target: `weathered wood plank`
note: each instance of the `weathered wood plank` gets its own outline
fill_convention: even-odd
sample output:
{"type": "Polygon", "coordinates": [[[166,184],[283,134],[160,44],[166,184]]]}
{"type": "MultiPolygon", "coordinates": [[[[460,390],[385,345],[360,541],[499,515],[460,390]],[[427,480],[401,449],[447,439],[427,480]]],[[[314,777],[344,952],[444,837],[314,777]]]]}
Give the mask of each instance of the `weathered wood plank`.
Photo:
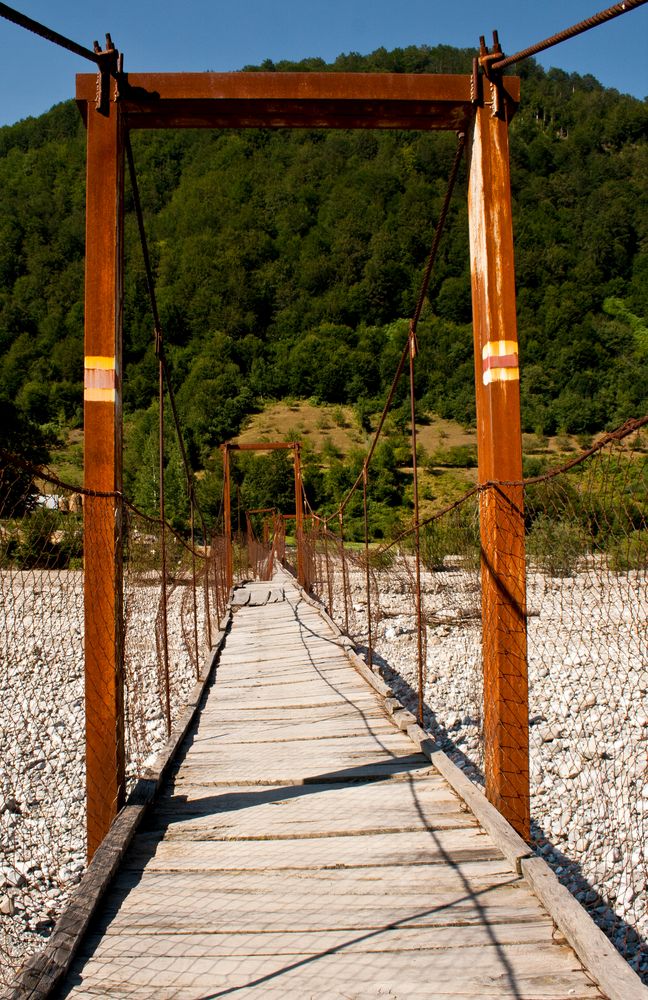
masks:
{"type": "Polygon", "coordinates": [[[459,885],[450,889],[430,887],[427,893],[409,895],[406,888],[381,901],[373,894],[347,892],[344,885],[322,887],[312,883],[302,888],[292,883],[290,892],[283,893],[279,886],[264,894],[259,887],[251,888],[252,878],[245,879],[245,892],[230,885],[223,891],[214,890],[212,878],[207,880],[213,895],[209,894],[200,877],[194,877],[192,886],[185,875],[183,893],[174,877],[160,880],[155,891],[147,884],[147,896],[126,889],[109,900],[104,911],[104,920],[111,920],[111,933],[132,933],[134,928],[141,928],[145,932],[194,931],[226,933],[342,929],[401,927],[427,927],[472,924],[521,924],[545,919],[545,914],[537,899],[529,893],[527,884],[504,882],[475,889],[459,885]],[[171,912],[162,889],[171,887],[176,894],[171,912]],[[311,895],[317,887],[317,898],[311,895]]]}
{"type": "Polygon", "coordinates": [[[327,717],[316,720],[309,719],[302,721],[299,717],[290,721],[282,720],[260,722],[253,720],[226,722],[212,717],[202,720],[191,739],[191,745],[195,746],[202,741],[217,739],[221,742],[235,743],[239,745],[265,743],[276,741],[297,742],[312,742],[321,738],[330,739],[355,738],[359,736],[385,736],[394,734],[394,726],[382,716],[366,717],[362,725],[358,726],[358,720],[351,715],[338,719],[327,717]]]}
{"type": "MultiPolygon", "coordinates": [[[[319,954],[343,948],[349,954],[366,954],[393,951],[403,952],[424,950],[433,952],[451,948],[460,949],[469,960],[471,950],[492,945],[518,945],[547,942],[551,935],[552,922],[548,918],[535,922],[511,924],[464,924],[459,935],[455,926],[385,928],[378,934],[360,937],[338,929],[309,934],[301,930],[295,931],[229,934],[154,932],[147,946],[148,957],[217,957],[269,955],[319,954]]],[[[90,935],[85,941],[83,954],[109,960],[126,960],[141,952],[142,934],[114,933],[108,927],[108,933],[90,935]]]]}
{"type": "Polygon", "coordinates": [[[502,858],[467,862],[459,868],[445,865],[418,866],[414,872],[410,867],[389,864],[352,869],[332,868],[289,871],[267,869],[260,871],[205,871],[197,881],[193,872],[120,870],[113,886],[121,892],[140,886],[147,895],[188,898],[193,887],[196,895],[231,892],[238,897],[247,893],[259,895],[284,893],[290,895],[344,892],[371,898],[374,906],[377,896],[397,897],[405,890],[410,897],[434,892],[455,892],[460,889],[475,894],[497,885],[521,884],[520,877],[511,872],[510,867],[502,858]]]}
{"type": "Polygon", "coordinates": [[[427,775],[427,769],[417,759],[399,758],[386,758],[385,760],[364,764],[354,764],[348,760],[343,767],[340,759],[328,762],[324,761],[315,763],[310,774],[294,766],[278,766],[273,771],[267,769],[262,780],[257,769],[252,765],[248,768],[232,766],[227,767],[192,761],[175,776],[174,788],[181,791],[186,785],[199,784],[220,786],[233,785],[274,785],[291,784],[296,785],[380,781],[397,777],[409,780],[410,776],[427,775]]]}
{"type": "MultiPolygon", "coordinates": [[[[572,950],[552,944],[534,944],[517,946],[497,945],[482,947],[467,959],[467,953],[459,947],[440,951],[370,952],[363,961],[361,953],[349,954],[342,952],[277,956],[159,957],[153,963],[147,954],[129,959],[129,985],[162,989],[192,989],[200,995],[214,997],[224,990],[240,991],[254,987],[259,996],[266,996],[265,990],[272,985],[283,990],[285,996],[320,997],[325,990],[331,995],[356,997],[358,987],[381,989],[382,994],[404,997],[412,995],[402,989],[405,982],[425,986],[426,992],[419,994],[432,999],[441,989],[450,995],[459,992],[476,997],[501,997],[507,988],[515,996],[562,1000],[575,995],[592,996],[594,991],[585,987],[582,974],[575,970],[572,950]],[[330,991],[332,982],[339,993],[330,991]]],[[[83,987],[104,983],[108,989],[123,982],[124,963],[120,961],[96,960],[83,977],[83,987]]]]}
{"type": "Polygon", "coordinates": [[[179,827],[191,829],[226,827],[230,834],[248,835],[261,830],[266,834],[291,831],[295,837],[307,832],[319,831],[323,835],[366,831],[378,827],[394,830],[404,826],[421,828],[422,823],[431,830],[447,822],[456,824],[461,818],[471,825],[474,821],[444,785],[435,781],[418,782],[417,794],[404,794],[395,782],[378,782],[366,784],[361,791],[353,785],[321,785],[246,787],[228,787],[220,791],[208,786],[199,790],[193,786],[186,795],[169,795],[159,800],[156,810],[147,823],[147,829],[167,830],[171,838],[179,827]]]}
{"type": "MultiPolygon", "coordinates": [[[[412,744],[408,739],[392,731],[392,733],[375,734],[365,733],[346,733],[344,737],[322,735],[307,742],[305,746],[298,747],[298,751],[306,769],[310,769],[311,761],[316,762],[320,756],[322,760],[346,759],[350,757],[370,762],[388,756],[398,759],[412,759],[412,744]]],[[[274,767],[283,758],[294,758],[296,751],[290,740],[243,742],[223,741],[215,735],[193,740],[192,755],[199,764],[203,755],[207,755],[217,764],[233,761],[243,765],[246,760],[258,760],[260,751],[264,758],[264,766],[274,767]],[[264,742],[263,751],[259,750],[259,742],[264,742]]],[[[420,754],[421,764],[429,767],[429,762],[420,754]]]]}
{"type": "Polygon", "coordinates": [[[478,828],[472,828],[422,832],[311,838],[306,840],[241,840],[237,841],[205,840],[194,842],[159,841],[155,836],[138,835],[124,863],[125,868],[134,868],[146,863],[147,870],[242,870],[272,868],[280,869],[371,866],[383,863],[417,865],[454,863],[500,857],[499,852],[478,828]]]}
{"type": "MultiPolygon", "coordinates": [[[[541,992],[537,987],[531,992],[521,994],[517,986],[509,989],[500,984],[496,993],[458,991],[450,985],[451,993],[438,986],[432,994],[419,980],[405,979],[401,977],[397,983],[384,980],[377,985],[359,986],[346,982],[332,987],[330,983],[318,989],[317,994],[305,994],[297,990],[288,994],[284,987],[273,988],[264,983],[261,987],[237,988],[235,994],[237,1000],[257,1000],[261,996],[266,1000],[285,1000],[289,997],[299,1000],[308,995],[310,1000],[363,1000],[379,1000],[387,995],[392,1000],[481,1000],[494,995],[503,1000],[520,1000],[520,996],[531,997],[535,1000],[565,1000],[565,993],[555,988],[549,992],[541,992]]],[[[138,986],[131,988],[123,986],[112,988],[100,986],[84,985],[81,992],[66,993],[65,997],[104,997],[110,1000],[130,1000],[135,997],[139,1000],[196,1000],[196,990],[173,987],[169,991],[158,987],[149,988],[138,986]]],[[[592,988],[580,984],[569,990],[569,1000],[590,1000],[600,994],[592,994],[592,988]]],[[[227,996],[231,990],[210,995],[217,997],[227,996]]]]}
{"type": "MultiPolygon", "coordinates": [[[[269,722],[287,725],[289,719],[301,724],[323,718],[328,718],[335,709],[337,703],[329,697],[314,705],[293,706],[289,715],[281,704],[270,705],[272,706],[239,704],[232,702],[227,707],[223,706],[219,717],[212,712],[205,714],[205,720],[212,724],[222,720],[223,731],[239,722],[243,724],[269,722]]],[[[356,718],[361,726],[366,721],[385,718],[378,707],[370,702],[356,704],[345,701],[340,708],[339,714],[340,718],[356,718]]]]}

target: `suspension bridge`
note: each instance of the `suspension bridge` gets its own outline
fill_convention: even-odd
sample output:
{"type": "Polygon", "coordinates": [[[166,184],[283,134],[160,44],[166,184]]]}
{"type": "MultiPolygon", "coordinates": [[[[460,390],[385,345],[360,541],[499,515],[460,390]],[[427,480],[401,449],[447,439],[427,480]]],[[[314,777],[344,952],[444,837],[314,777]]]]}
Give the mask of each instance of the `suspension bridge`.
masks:
{"type": "MultiPolygon", "coordinates": [[[[532,479],[523,479],[507,129],[519,101],[520,81],[501,72],[514,62],[640,4],[626,2],[508,59],[495,33],[491,50],[482,42],[470,76],[317,74],[129,74],[112,42],[89,51],[0,4],[1,14],[96,63],[98,74],[77,77],[77,100],[87,128],[87,189],[84,488],[76,489],[18,456],[2,452],[0,499],[5,520],[28,516],[37,489],[46,484],[60,499],[61,528],[40,538],[42,560],[3,569],[3,627],[8,649],[47,646],[50,666],[74,657],[82,638],[71,608],[82,601],[85,739],[84,746],[87,869],[58,917],[45,947],[26,958],[19,942],[9,938],[7,996],[218,997],[222,996],[620,998],[648,997],[639,977],[579,902],[622,905],[613,928],[618,947],[642,932],[646,916],[636,891],[648,864],[640,788],[647,762],[609,754],[604,730],[593,748],[580,738],[591,734],[597,699],[618,697],[620,663],[641,704],[645,701],[646,517],[635,451],[648,417],[630,419],[568,464],[532,479]],[[313,511],[303,483],[299,442],[223,445],[223,516],[212,530],[200,510],[168,367],[129,133],[138,128],[388,128],[453,130],[458,146],[423,280],[388,397],[356,480],[334,512],[313,511]],[[424,520],[419,510],[414,380],[420,318],[459,169],[467,161],[479,459],[478,484],[446,509],[424,520]],[[122,479],[122,256],[125,172],[129,173],[146,272],[159,370],[159,518],[142,513],[124,494],[122,479]],[[367,526],[372,461],[399,384],[410,376],[413,525],[378,547],[367,526]],[[590,533],[574,560],[588,590],[574,614],[580,584],[561,590],[557,604],[571,611],[564,646],[550,645],[563,621],[533,630],[531,600],[546,600],[545,579],[525,554],[528,509],[562,524],[577,519],[590,533]],[[591,816],[579,839],[585,853],[617,818],[637,848],[612,860],[616,888],[610,898],[604,864],[574,868],[552,851],[552,812],[534,815],[532,800],[560,779],[591,816]],[[294,465],[294,511],[250,510],[232,531],[230,462],[242,449],[290,449],[294,465]],[[604,626],[597,675],[560,696],[569,706],[551,731],[548,711],[529,717],[529,685],[558,683],[552,672],[575,660],[585,615],[604,626]],[[165,517],[165,425],[170,413],[186,476],[187,530],[177,531],[165,517]],[[60,563],[60,538],[75,517],[71,494],[83,499],[83,576],[60,563]],[[365,524],[361,550],[345,543],[350,511],[365,524]],[[440,566],[426,549],[435,530],[450,525],[440,566]],[[446,706],[434,699],[435,670],[444,671],[446,706]],[[543,756],[549,743],[563,755],[556,765],[543,756]],[[576,898],[558,879],[568,869],[576,898]],[[437,600],[452,585],[451,608],[437,600]],[[543,723],[545,736],[534,744],[534,726],[543,723]],[[455,679],[465,674],[468,685],[453,693],[455,679]],[[407,644],[411,669],[398,667],[407,644]],[[459,650],[444,662],[440,646],[459,650]],[[394,654],[389,629],[402,640],[394,654]]],[[[24,833],[34,858],[7,868],[9,884],[27,897],[33,872],[67,871],[75,856],[55,832],[36,825],[24,833]]],[[[18,918],[25,906],[14,892],[1,913],[18,918]]],[[[635,713],[628,728],[628,745],[648,723],[635,713]]]]}
{"type": "MultiPolygon", "coordinates": [[[[270,581],[246,584],[233,591],[231,618],[213,681],[206,690],[201,709],[172,763],[171,772],[127,851],[120,843],[121,863],[78,950],[58,996],[217,997],[225,996],[376,997],[604,997],[596,982],[614,975],[616,988],[629,997],[644,992],[611,947],[545,865],[419,727],[381,679],[350,651],[342,633],[281,567],[270,581]],[[591,967],[579,959],[559,928],[563,921],[582,949],[589,938],[591,967]]],[[[49,949],[82,930],[62,920],[49,949]]]]}

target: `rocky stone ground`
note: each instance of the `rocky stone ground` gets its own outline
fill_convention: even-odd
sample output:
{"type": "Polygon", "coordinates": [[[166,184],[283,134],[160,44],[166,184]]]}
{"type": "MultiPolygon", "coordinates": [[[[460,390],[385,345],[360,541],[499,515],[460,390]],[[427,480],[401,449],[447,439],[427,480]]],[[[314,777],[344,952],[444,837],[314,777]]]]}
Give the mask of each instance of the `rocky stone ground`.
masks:
{"type": "MultiPolygon", "coordinates": [[[[567,579],[531,572],[528,577],[531,775],[533,831],[536,847],[634,967],[648,982],[648,655],[648,601],[645,573],[614,574],[595,564],[567,579]]],[[[456,563],[441,572],[423,572],[423,612],[428,623],[425,662],[425,727],[434,733],[455,760],[477,783],[482,784],[482,695],[480,645],[480,593],[477,572],[466,572],[456,563]]],[[[371,597],[376,659],[399,697],[414,711],[417,698],[417,646],[411,563],[401,556],[389,567],[375,573],[371,597]]],[[[367,645],[365,574],[357,567],[351,571],[350,632],[360,645],[367,645]]],[[[336,581],[335,617],[344,628],[341,580],[336,581]]],[[[328,590],[320,595],[327,602],[328,590]]]]}
{"type": "MultiPolygon", "coordinates": [[[[0,701],[4,707],[0,739],[0,995],[25,957],[42,946],[85,868],[85,719],[83,665],[83,590],[80,572],[8,571],[0,573],[0,701]]],[[[126,636],[127,774],[132,778],[156,755],[166,738],[166,700],[155,629],[159,603],[159,587],[150,585],[126,586],[126,636]]],[[[179,584],[168,596],[169,665],[172,719],[175,718],[195,680],[192,588],[179,584]]],[[[202,638],[203,614],[199,601],[199,634],[202,638]]]]}

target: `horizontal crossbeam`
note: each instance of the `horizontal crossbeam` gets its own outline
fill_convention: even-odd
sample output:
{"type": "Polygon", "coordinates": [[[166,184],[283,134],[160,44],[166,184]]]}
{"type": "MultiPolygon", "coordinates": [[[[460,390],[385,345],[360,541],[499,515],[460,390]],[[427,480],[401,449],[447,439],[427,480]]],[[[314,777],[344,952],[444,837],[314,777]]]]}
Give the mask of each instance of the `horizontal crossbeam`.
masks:
{"type": "Polygon", "coordinates": [[[297,442],[277,442],[273,443],[269,442],[251,443],[236,443],[228,442],[226,446],[230,451],[269,451],[285,449],[295,449],[297,442]]]}
{"type": "MultiPolygon", "coordinates": [[[[288,127],[327,128],[377,128],[465,130],[473,115],[470,75],[323,73],[156,73],[150,74],[122,74],[119,81],[119,100],[130,128],[192,127],[231,128],[288,127]]],[[[96,77],[81,73],[77,78],[77,98],[83,114],[96,97],[96,77]]],[[[505,91],[514,104],[519,100],[519,78],[511,77],[504,80],[505,91]]]]}

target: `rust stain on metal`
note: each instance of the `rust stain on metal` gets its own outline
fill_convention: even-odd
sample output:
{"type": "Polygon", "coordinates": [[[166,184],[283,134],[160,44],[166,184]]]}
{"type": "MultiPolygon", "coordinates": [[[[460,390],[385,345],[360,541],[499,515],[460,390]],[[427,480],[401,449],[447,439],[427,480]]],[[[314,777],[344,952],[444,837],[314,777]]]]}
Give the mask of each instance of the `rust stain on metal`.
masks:
{"type": "MultiPolygon", "coordinates": [[[[112,105],[109,116],[92,114],[88,120],[85,301],[85,487],[94,491],[122,491],[121,456],[122,451],[121,404],[118,382],[121,352],[122,298],[123,183],[122,123],[119,109],[112,105]]],[[[115,497],[88,497],[84,506],[84,569],[87,825],[89,858],[104,837],[124,800],[124,759],[121,505],[115,497]]]]}
{"type": "MultiPolygon", "coordinates": [[[[190,127],[225,128],[253,128],[272,127],[321,128],[434,129],[466,131],[473,115],[470,75],[315,73],[153,73],[119,75],[119,101],[131,128],[190,127]]],[[[77,78],[77,99],[83,114],[87,116],[87,104],[95,100],[96,77],[81,73],[77,78]]],[[[519,99],[519,80],[507,77],[505,87],[513,103],[519,99]]]]}
{"type": "MultiPolygon", "coordinates": [[[[507,123],[502,117],[493,117],[488,106],[477,109],[470,151],[469,216],[475,355],[479,482],[522,480],[518,345],[516,320],[507,123]]],[[[526,645],[526,609],[523,498],[521,487],[488,488],[480,493],[484,691],[484,734],[487,795],[524,838],[529,836],[528,721],[526,645]]]]}

